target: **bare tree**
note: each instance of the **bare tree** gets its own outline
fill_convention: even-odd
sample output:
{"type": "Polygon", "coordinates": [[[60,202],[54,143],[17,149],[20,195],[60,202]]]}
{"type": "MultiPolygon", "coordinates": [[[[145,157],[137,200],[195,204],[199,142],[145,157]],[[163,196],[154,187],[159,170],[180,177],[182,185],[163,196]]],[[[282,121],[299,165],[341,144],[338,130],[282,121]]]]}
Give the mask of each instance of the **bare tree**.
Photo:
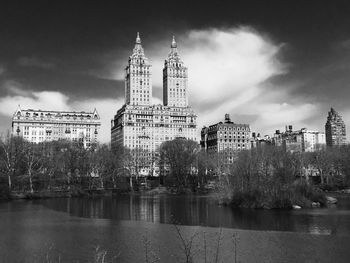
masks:
{"type": "Polygon", "coordinates": [[[333,164],[334,155],[330,151],[335,152],[331,149],[329,148],[327,149],[322,149],[322,150],[311,153],[312,157],[311,158],[311,164],[317,169],[321,180],[321,184],[325,184],[325,183],[329,184],[329,179],[333,164]]]}
{"type": "Polygon", "coordinates": [[[43,160],[42,149],[42,145],[40,144],[34,144],[29,142],[25,142],[24,145],[23,155],[24,157],[25,165],[27,172],[27,174],[29,181],[30,192],[32,193],[34,192],[33,185],[33,174],[34,172],[39,170],[42,168],[41,164],[42,158],[43,160]]]}
{"type": "Polygon", "coordinates": [[[21,155],[22,155],[23,151],[23,139],[20,137],[16,137],[11,134],[8,132],[6,136],[4,138],[0,138],[0,168],[7,177],[8,183],[8,189],[10,193],[12,189],[12,178],[15,174],[15,172],[18,167],[18,163],[21,155]]]}
{"type": "Polygon", "coordinates": [[[169,166],[171,175],[176,179],[177,183],[180,188],[189,187],[188,180],[193,171],[197,169],[197,156],[200,148],[197,142],[191,140],[183,139],[176,139],[171,141],[167,141],[162,144],[160,148],[160,155],[162,160],[164,164],[169,166]]]}
{"type": "Polygon", "coordinates": [[[111,155],[111,151],[109,146],[105,144],[101,144],[103,145],[97,145],[96,149],[92,149],[89,151],[90,159],[90,176],[94,175],[95,176],[99,179],[99,188],[104,189],[105,187],[105,181],[108,176],[110,171],[108,170],[109,166],[108,162],[112,160],[108,157],[111,155]]]}

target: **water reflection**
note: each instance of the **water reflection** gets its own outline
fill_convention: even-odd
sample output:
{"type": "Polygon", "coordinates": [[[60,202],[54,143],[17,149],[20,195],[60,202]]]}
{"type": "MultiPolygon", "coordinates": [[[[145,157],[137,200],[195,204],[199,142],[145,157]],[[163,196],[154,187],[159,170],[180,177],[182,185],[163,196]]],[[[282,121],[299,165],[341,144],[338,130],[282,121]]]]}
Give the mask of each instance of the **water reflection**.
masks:
{"type": "Polygon", "coordinates": [[[130,195],[123,196],[91,199],[85,198],[39,200],[37,202],[51,209],[66,212],[74,216],[92,218],[104,218],[116,220],[132,220],[153,222],[170,224],[176,222],[185,225],[194,225],[259,230],[272,230],[281,231],[304,232],[315,234],[338,235],[350,235],[350,219],[349,200],[345,201],[335,208],[329,209],[303,209],[298,211],[264,210],[235,210],[228,207],[222,207],[217,205],[215,201],[207,197],[193,196],[160,196],[154,197],[150,196],[130,195]]]}

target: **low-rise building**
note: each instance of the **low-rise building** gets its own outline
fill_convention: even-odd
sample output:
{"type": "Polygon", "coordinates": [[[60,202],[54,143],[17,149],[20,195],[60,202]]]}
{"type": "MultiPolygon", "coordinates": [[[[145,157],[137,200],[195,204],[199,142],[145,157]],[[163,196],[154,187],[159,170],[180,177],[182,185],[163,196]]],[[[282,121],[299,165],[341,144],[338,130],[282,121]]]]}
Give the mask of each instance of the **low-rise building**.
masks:
{"type": "Polygon", "coordinates": [[[221,153],[227,153],[228,161],[231,162],[233,161],[233,153],[241,150],[245,150],[250,149],[250,126],[247,124],[238,124],[231,121],[229,114],[225,114],[225,121],[214,124],[207,127],[203,127],[201,131],[201,148],[208,152],[211,155],[221,153]]]}
{"type": "Polygon", "coordinates": [[[98,142],[99,131],[101,124],[99,116],[96,109],[92,112],[59,111],[39,110],[28,109],[22,110],[19,105],[13,116],[12,121],[12,135],[22,136],[24,139],[33,143],[39,143],[49,141],[64,139],[83,143],[84,147],[89,147],[94,143],[98,142]]]}
{"type": "Polygon", "coordinates": [[[250,141],[250,146],[253,150],[253,148],[258,148],[258,149],[267,145],[271,145],[272,143],[272,141],[269,135],[265,135],[263,138],[260,134],[261,133],[252,132],[251,138],[250,141]]]}
{"type": "Polygon", "coordinates": [[[295,152],[313,152],[320,149],[325,146],[326,142],[325,138],[325,134],[322,132],[314,131],[303,128],[300,130],[293,131],[292,125],[286,126],[285,132],[281,132],[277,129],[272,139],[274,146],[283,146],[286,151],[295,152]]]}

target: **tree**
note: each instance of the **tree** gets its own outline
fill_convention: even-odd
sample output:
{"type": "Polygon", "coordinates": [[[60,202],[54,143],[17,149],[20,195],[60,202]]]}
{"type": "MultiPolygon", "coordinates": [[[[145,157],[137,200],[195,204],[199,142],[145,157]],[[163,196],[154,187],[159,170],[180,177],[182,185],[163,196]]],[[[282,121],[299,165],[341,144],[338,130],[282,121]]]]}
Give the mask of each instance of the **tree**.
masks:
{"type": "Polygon", "coordinates": [[[131,159],[129,152],[126,148],[122,147],[115,147],[113,148],[112,148],[108,157],[108,163],[107,161],[108,166],[108,170],[112,180],[113,188],[117,188],[117,178],[125,175],[123,171],[129,162],[128,159],[131,159]]]}
{"type": "Polygon", "coordinates": [[[34,172],[39,170],[42,168],[41,164],[42,158],[43,160],[42,149],[42,145],[40,144],[34,144],[30,142],[26,141],[24,142],[23,155],[26,169],[29,182],[30,192],[32,193],[34,192],[33,183],[33,174],[34,172]]]}
{"type": "Polygon", "coordinates": [[[109,167],[109,161],[111,161],[112,160],[108,157],[111,155],[111,151],[109,146],[105,144],[101,145],[97,145],[96,149],[92,149],[89,151],[90,159],[89,157],[90,163],[90,177],[94,175],[95,176],[99,179],[99,183],[100,183],[99,187],[102,189],[106,188],[105,187],[105,181],[109,173],[108,169],[109,167]]]}
{"type": "Polygon", "coordinates": [[[8,191],[11,192],[13,187],[12,183],[12,179],[16,171],[19,167],[19,161],[23,152],[23,139],[20,137],[14,137],[9,131],[4,138],[0,138],[0,168],[2,172],[6,175],[8,182],[8,191]]]}
{"type": "Polygon", "coordinates": [[[194,141],[180,138],[170,141],[163,142],[160,148],[160,156],[162,163],[170,168],[170,174],[176,179],[177,185],[181,188],[185,188],[189,186],[188,181],[190,176],[194,170],[197,170],[197,157],[200,149],[198,143],[194,141]]]}
{"type": "Polygon", "coordinates": [[[333,150],[329,148],[325,149],[324,149],[311,153],[311,158],[310,162],[318,171],[321,180],[321,184],[325,184],[325,183],[329,184],[330,174],[332,170],[333,164],[333,157],[334,159],[333,153],[332,155],[333,150]]]}
{"type": "Polygon", "coordinates": [[[198,183],[201,188],[203,188],[211,174],[214,169],[214,162],[212,158],[208,154],[204,149],[200,150],[197,157],[198,173],[198,183]]]}
{"type": "MultiPolygon", "coordinates": [[[[64,155],[69,144],[69,142],[64,140],[45,142],[41,144],[42,157],[41,160],[41,174],[44,181],[48,180],[47,190],[51,190],[54,184],[58,185],[57,184],[61,179],[60,175],[65,175],[65,167],[66,167],[64,155]]],[[[62,177],[66,180],[65,176],[62,177]]]]}

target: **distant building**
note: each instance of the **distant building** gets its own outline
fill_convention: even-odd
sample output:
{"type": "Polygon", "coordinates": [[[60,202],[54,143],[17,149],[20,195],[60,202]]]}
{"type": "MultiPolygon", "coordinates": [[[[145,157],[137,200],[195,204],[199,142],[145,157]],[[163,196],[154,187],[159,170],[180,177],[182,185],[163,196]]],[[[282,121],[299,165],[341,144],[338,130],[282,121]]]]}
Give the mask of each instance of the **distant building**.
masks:
{"type": "Polygon", "coordinates": [[[260,133],[252,132],[251,138],[250,141],[250,146],[252,149],[255,148],[259,148],[263,147],[267,145],[272,145],[272,141],[270,137],[271,136],[266,135],[263,137],[260,136],[260,133]]]}
{"type": "Polygon", "coordinates": [[[159,167],[156,167],[155,156],[159,150],[159,146],[164,142],[178,138],[183,138],[198,141],[197,128],[196,121],[197,117],[193,110],[188,104],[188,77],[187,68],[180,57],[177,48],[177,44],[173,36],[170,52],[164,64],[163,73],[163,105],[160,104],[156,105],[152,104],[152,80],[151,65],[144,52],[139,35],[138,33],[132,55],[129,58],[125,71],[125,104],[118,110],[111,123],[111,143],[112,147],[123,146],[132,150],[142,151],[144,155],[147,155],[149,160],[137,168],[138,174],[145,175],[159,175],[159,167]]]}
{"type": "Polygon", "coordinates": [[[214,124],[207,127],[203,127],[201,131],[201,148],[208,152],[208,154],[212,155],[220,153],[227,153],[229,162],[232,162],[233,158],[233,153],[241,150],[245,150],[250,149],[250,126],[247,124],[237,124],[231,121],[229,114],[225,114],[225,121],[214,124]]]}
{"type": "Polygon", "coordinates": [[[341,115],[332,108],[331,108],[329,112],[328,113],[327,121],[325,125],[326,139],[327,146],[334,146],[345,145],[346,143],[346,129],[344,121],[342,119],[341,115]]]}
{"type": "Polygon", "coordinates": [[[50,141],[62,139],[66,139],[83,143],[84,147],[88,147],[93,143],[97,143],[99,131],[101,125],[100,118],[96,110],[96,109],[92,112],[55,111],[39,110],[28,109],[22,110],[19,105],[12,119],[12,135],[22,136],[26,140],[35,143],[40,143],[46,141],[50,141]]]}
{"type": "Polygon", "coordinates": [[[293,132],[292,125],[288,125],[290,126],[286,126],[286,132],[281,132],[277,129],[272,139],[275,146],[283,146],[286,151],[295,152],[313,152],[320,149],[325,146],[326,143],[325,138],[325,134],[322,132],[307,130],[305,127],[300,130],[294,131],[293,132]]]}

